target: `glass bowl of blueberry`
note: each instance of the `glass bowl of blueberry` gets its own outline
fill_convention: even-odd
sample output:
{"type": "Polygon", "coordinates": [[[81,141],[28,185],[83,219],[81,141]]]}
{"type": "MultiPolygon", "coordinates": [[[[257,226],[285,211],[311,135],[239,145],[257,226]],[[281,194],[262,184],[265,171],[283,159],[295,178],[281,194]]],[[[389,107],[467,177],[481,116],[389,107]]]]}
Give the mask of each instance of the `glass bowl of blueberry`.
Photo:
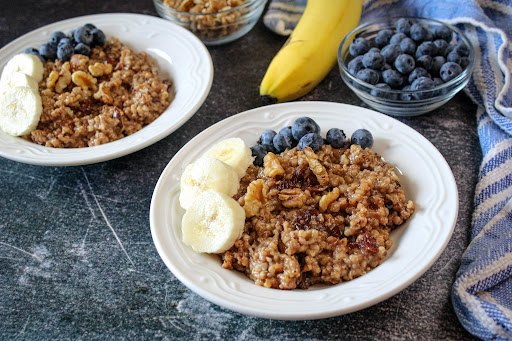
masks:
{"type": "Polygon", "coordinates": [[[341,77],[350,89],[367,104],[378,111],[394,116],[414,116],[424,114],[436,109],[448,101],[458,92],[465,87],[473,70],[475,55],[473,46],[466,36],[458,29],[437,20],[415,17],[407,18],[386,18],[360,26],[348,34],[341,43],[338,52],[338,61],[341,77]]]}

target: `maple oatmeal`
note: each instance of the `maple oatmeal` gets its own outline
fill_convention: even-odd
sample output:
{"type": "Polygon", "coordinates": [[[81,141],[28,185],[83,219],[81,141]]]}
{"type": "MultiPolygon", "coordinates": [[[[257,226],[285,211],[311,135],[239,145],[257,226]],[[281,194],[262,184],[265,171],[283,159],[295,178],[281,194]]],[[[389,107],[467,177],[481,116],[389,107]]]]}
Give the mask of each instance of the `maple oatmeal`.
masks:
{"type": "Polygon", "coordinates": [[[174,95],[172,82],[161,78],[158,74],[158,69],[145,52],[136,53],[114,38],[103,46],[93,47],[90,57],[78,54],[73,55],[69,61],[58,60],[45,62],[43,79],[39,84],[43,110],[38,126],[27,138],[32,142],[49,147],[72,148],[95,146],[114,141],[135,133],[158,118],[170,104],[174,95]]]}
{"type": "Polygon", "coordinates": [[[357,145],[347,145],[343,149],[324,144],[316,154],[309,146],[300,151],[296,147],[279,155],[269,153],[265,156],[263,167],[251,165],[241,180],[239,192],[234,197],[246,211],[246,220],[243,235],[235,243],[233,247],[221,255],[224,268],[237,270],[244,273],[257,284],[269,288],[284,289],[307,288],[316,283],[333,284],[351,280],[368,272],[382,263],[391,245],[390,231],[402,224],[412,215],[415,203],[407,200],[393,167],[384,162],[380,155],[368,148],[364,149],[357,145]]]}

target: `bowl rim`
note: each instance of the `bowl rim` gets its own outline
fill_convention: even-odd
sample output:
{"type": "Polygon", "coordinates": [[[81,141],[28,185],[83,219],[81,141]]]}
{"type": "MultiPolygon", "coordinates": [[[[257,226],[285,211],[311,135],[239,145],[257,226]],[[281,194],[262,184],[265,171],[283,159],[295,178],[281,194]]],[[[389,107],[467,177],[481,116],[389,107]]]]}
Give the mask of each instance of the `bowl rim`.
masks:
{"type": "Polygon", "coordinates": [[[249,0],[246,2],[238,6],[223,10],[215,12],[205,13],[192,13],[184,11],[180,11],[167,6],[163,4],[163,0],[154,0],[154,1],[157,5],[161,6],[167,11],[171,13],[171,15],[182,15],[194,17],[199,16],[205,16],[216,15],[226,13],[228,13],[235,10],[239,10],[248,7],[253,4],[261,2],[265,4],[267,0],[249,0]]]}
{"type": "MultiPolygon", "coordinates": [[[[337,55],[338,65],[342,69],[345,76],[358,84],[362,85],[371,90],[376,90],[392,94],[408,94],[429,93],[450,88],[455,85],[470,77],[474,67],[475,61],[475,50],[473,45],[469,39],[464,33],[454,26],[445,22],[438,20],[429,18],[413,16],[395,16],[391,17],[383,17],[371,22],[360,25],[351,31],[344,37],[339,46],[337,55]],[[449,27],[453,31],[462,38],[463,42],[469,47],[469,64],[462,72],[462,73],[453,79],[445,83],[428,90],[407,90],[387,89],[379,88],[374,85],[365,82],[357,78],[349,72],[346,64],[342,57],[342,49],[348,38],[357,33],[363,29],[373,25],[380,24],[384,22],[395,21],[402,18],[405,19],[420,21],[425,21],[442,25],[449,27]]],[[[428,100],[432,100],[432,98],[428,98],[424,99],[413,99],[409,101],[405,103],[413,103],[422,102],[428,100]]],[[[404,103],[404,101],[388,99],[382,97],[378,97],[381,100],[404,103]]],[[[376,96],[369,94],[373,97],[377,98],[376,96]]],[[[440,95],[439,97],[444,97],[444,95],[440,95]]]]}

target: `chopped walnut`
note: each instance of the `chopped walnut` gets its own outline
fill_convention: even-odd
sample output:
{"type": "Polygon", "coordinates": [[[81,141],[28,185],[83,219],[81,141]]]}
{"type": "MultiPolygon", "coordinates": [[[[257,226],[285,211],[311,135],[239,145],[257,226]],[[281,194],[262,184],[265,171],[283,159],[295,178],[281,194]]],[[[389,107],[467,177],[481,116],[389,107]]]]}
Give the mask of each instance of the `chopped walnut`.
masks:
{"type": "Polygon", "coordinates": [[[97,79],[90,74],[82,71],[77,71],[72,74],[72,82],[83,89],[87,89],[91,88],[92,89],[97,82],[97,79]]]}
{"type": "Polygon", "coordinates": [[[113,104],[114,100],[109,89],[105,85],[105,83],[100,83],[99,88],[99,90],[92,96],[96,99],[99,100],[104,103],[109,104],[113,104]]]}
{"type": "Polygon", "coordinates": [[[319,211],[321,212],[325,212],[330,204],[336,200],[337,200],[340,195],[340,191],[336,186],[332,191],[322,196],[322,197],[319,202],[319,211]]]}
{"type": "Polygon", "coordinates": [[[86,56],[81,54],[74,54],[70,59],[70,63],[71,69],[73,72],[80,71],[87,71],[87,65],[89,61],[89,57],[86,56]]]}
{"type": "Polygon", "coordinates": [[[62,93],[63,90],[67,88],[71,81],[70,63],[69,62],[65,62],[62,67],[59,73],[59,77],[55,85],[55,91],[58,93],[62,93]]]}
{"type": "Polygon", "coordinates": [[[280,175],[284,174],[284,170],[280,163],[279,159],[277,157],[274,153],[268,152],[264,158],[264,175],[268,177],[277,177],[275,176],[280,175]]]}
{"type": "Polygon", "coordinates": [[[89,65],[88,69],[91,74],[95,77],[98,77],[112,73],[113,68],[112,64],[108,63],[106,64],[97,62],[93,65],[89,65]]]}
{"type": "Polygon", "coordinates": [[[49,75],[46,84],[48,89],[49,88],[54,87],[59,77],[59,73],[55,70],[53,70],[49,75]]]}
{"type": "Polygon", "coordinates": [[[288,208],[299,207],[300,207],[306,202],[307,198],[306,194],[299,188],[294,188],[290,189],[285,189],[281,190],[278,196],[279,200],[281,200],[282,205],[288,208]]]}
{"type": "Polygon", "coordinates": [[[315,175],[320,185],[329,185],[329,176],[325,168],[319,161],[317,154],[309,147],[305,147],[304,152],[308,161],[310,169],[315,175]]]}
{"type": "Polygon", "coordinates": [[[257,214],[260,208],[265,204],[266,200],[266,196],[268,192],[268,186],[263,179],[259,179],[250,183],[247,188],[247,192],[244,198],[245,203],[243,207],[245,211],[247,218],[251,217],[257,214]]]}

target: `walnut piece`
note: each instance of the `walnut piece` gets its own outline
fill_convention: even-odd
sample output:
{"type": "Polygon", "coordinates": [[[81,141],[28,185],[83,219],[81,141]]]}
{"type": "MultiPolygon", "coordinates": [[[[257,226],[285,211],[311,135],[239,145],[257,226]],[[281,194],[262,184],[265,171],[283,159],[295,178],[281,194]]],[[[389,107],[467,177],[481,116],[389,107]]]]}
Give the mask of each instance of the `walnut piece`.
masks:
{"type": "Polygon", "coordinates": [[[250,183],[247,188],[247,192],[244,197],[245,204],[243,208],[244,208],[247,218],[255,216],[263,205],[266,203],[266,196],[268,192],[268,186],[263,179],[258,179],[250,183]]]}
{"type": "Polygon", "coordinates": [[[323,186],[329,185],[329,177],[327,172],[325,168],[320,162],[317,155],[316,154],[310,147],[305,147],[304,152],[308,161],[310,169],[315,175],[320,184],[321,185],[325,185],[323,186]]]}
{"type": "Polygon", "coordinates": [[[340,191],[336,186],[332,191],[328,193],[323,196],[322,197],[319,202],[319,211],[323,213],[324,212],[325,212],[330,204],[339,198],[340,195],[340,191]]]}
{"type": "Polygon", "coordinates": [[[55,70],[53,70],[49,75],[46,84],[47,88],[49,88],[54,87],[59,77],[59,73],[55,70]]]}
{"type": "Polygon", "coordinates": [[[59,73],[59,78],[56,83],[55,86],[55,91],[58,93],[62,93],[64,89],[66,89],[69,84],[70,84],[71,80],[70,64],[69,62],[65,62],[62,67],[59,73]]]}
{"type": "Polygon", "coordinates": [[[279,200],[281,200],[282,205],[288,208],[299,207],[300,207],[306,202],[307,198],[306,194],[299,188],[294,188],[290,189],[285,189],[281,190],[278,196],[279,200]]]}
{"type": "Polygon", "coordinates": [[[268,177],[277,177],[275,176],[280,175],[284,174],[284,170],[279,161],[279,160],[275,154],[271,152],[268,152],[264,158],[264,175],[268,177]]]}
{"type": "Polygon", "coordinates": [[[97,79],[90,74],[83,71],[77,71],[72,74],[72,80],[74,84],[75,84],[83,89],[87,89],[91,88],[92,89],[97,82],[97,79]]]}
{"type": "Polygon", "coordinates": [[[99,90],[92,96],[96,99],[106,104],[113,104],[114,101],[112,96],[108,87],[105,86],[105,82],[99,84],[99,90]]]}
{"type": "Polygon", "coordinates": [[[89,65],[88,69],[89,71],[94,77],[98,77],[112,73],[113,68],[112,64],[109,63],[105,64],[97,62],[93,65],[89,65]]]}

